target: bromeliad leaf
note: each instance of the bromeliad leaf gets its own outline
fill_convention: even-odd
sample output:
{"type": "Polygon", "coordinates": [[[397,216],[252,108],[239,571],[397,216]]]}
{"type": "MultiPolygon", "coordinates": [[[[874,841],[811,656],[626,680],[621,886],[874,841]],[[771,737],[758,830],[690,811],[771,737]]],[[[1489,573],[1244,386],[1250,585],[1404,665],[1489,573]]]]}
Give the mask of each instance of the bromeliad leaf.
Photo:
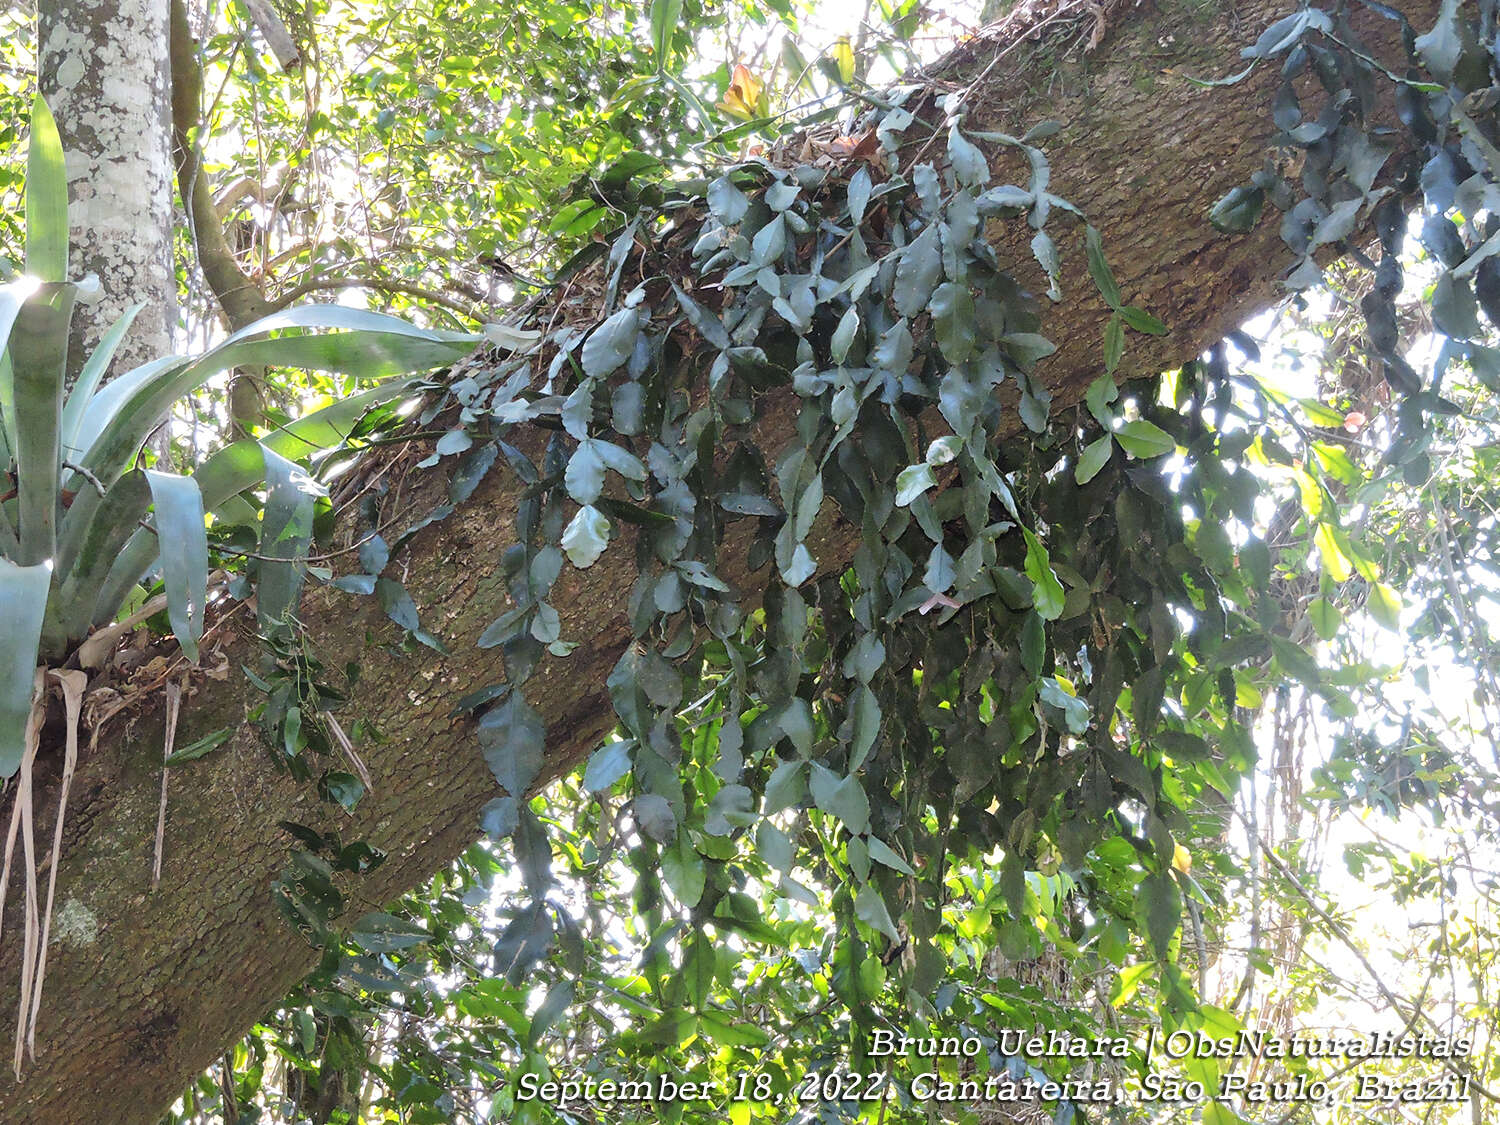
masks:
{"type": "Polygon", "coordinates": [[[64,458],[71,460],[77,460],[86,450],[79,445],[78,437],[85,413],[120,344],[135,318],[145,307],[145,302],[138,302],[127,309],[107,331],[85,362],[63,408],[61,442],[64,458]]]}
{"type": "Polygon", "coordinates": [[[25,737],[35,684],[39,643],[52,569],[47,563],[23,567],[0,557],[0,635],[6,638],[4,660],[0,667],[0,778],[9,778],[16,773],[24,757],[25,737]]]}
{"type": "Polygon", "coordinates": [[[26,273],[44,282],[59,283],[66,279],[69,238],[68,209],[68,183],[59,131],[45,100],[38,94],[33,100],[27,164],[25,200],[26,216],[26,273]]]}
{"type": "Polygon", "coordinates": [[[189,662],[196,662],[198,653],[197,643],[203,634],[208,570],[208,553],[203,498],[198,484],[192,478],[148,470],[145,475],[151,491],[168,605],[168,615],[173,631],[189,662]]]}
{"type": "Polygon", "coordinates": [[[60,436],[62,392],[65,377],[70,313],[76,290],[67,283],[49,283],[39,286],[18,312],[9,345],[13,371],[20,554],[16,561],[29,566],[41,563],[55,556],[60,489],[60,436]]]}

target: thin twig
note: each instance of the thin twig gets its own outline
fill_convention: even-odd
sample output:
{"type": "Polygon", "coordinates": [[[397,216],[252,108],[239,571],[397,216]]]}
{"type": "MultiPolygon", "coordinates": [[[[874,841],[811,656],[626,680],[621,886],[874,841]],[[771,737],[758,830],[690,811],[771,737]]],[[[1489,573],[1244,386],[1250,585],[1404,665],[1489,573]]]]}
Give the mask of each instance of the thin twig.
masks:
{"type": "Polygon", "coordinates": [[[38,668],[25,733],[25,750],[19,772],[13,825],[19,822],[25,868],[24,927],[21,980],[13,1064],[16,1077],[20,1079],[25,1043],[25,1031],[35,974],[40,928],[36,874],[32,773],[46,700],[42,692],[43,672],[38,668]]]}
{"type": "Polygon", "coordinates": [[[96,476],[89,470],[80,465],[65,460],[61,462],[63,467],[76,473],[85,479],[95,490],[101,498],[105,495],[106,489],[96,476]]]}
{"type": "MultiPolygon", "coordinates": [[[[154,858],[151,884],[153,891],[158,887],[162,868],[165,822],[167,810],[169,770],[164,764],[162,771],[159,812],[155,838],[154,858]]],[[[170,758],[173,752],[181,699],[181,688],[176,682],[167,684],[166,691],[167,706],[164,745],[164,761],[170,758]]]]}
{"type": "MultiPolygon", "coordinates": [[[[67,805],[78,756],[78,743],[83,695],[88,685],[87,673],[76,670],[51,670],[47,677],[61,688],[64,702],[66,726],[65,761],[59,796],[45,907],[42,917],[40,942],[27,1036],[27,1050],[35,1058],[35,1033],[39,1016],[55,898],[56,885],[67,805]]],[[[96,732],[91,742],[91,752],[98,739],[96,732]]]]}

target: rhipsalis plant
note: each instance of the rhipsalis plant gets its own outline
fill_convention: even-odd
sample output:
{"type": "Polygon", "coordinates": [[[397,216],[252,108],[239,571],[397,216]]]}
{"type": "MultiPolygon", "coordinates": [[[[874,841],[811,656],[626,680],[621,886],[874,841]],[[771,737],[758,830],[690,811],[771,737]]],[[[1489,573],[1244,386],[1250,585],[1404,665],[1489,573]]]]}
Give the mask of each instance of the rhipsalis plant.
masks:
{"type": "MultiPolygon", "coordinates": [[[[668,192],[663,209],[634,215],[585,269],[599,296],[598,320],[551,329],[525,354],[476,366],[451,388],[452,450],[467,481],[504,464],[528,487],[502,568],[516,605],[486,629],[478,644],[500,652],[507,679],[472,697],[481,747],[504,793],[483,810],[485,829],[511,838],[533,902],[517,909],[494,954],[514,983],[577,929],[554,890],[548,835],[526,797],[543,767],[545,726],[523,692],[539,662],[571,651],[549,596],[566,566],[592,568],[628,541],[639,573],[627,607],[635,638],[608,679],[620,731],[590,762],[585,787],[630,801],[642,923],[661,944],[685,926],[705,935],[684,956],[700,958],[711,933],[774,940],[744,882],[755,877],[793,901],[819,903],[798,867],[831,884],[840,942],[831,952],[833,989],[854,1014],[856,1059],[892,973],[912,1010],[936,1016],[929,998],[944,972],[950,851],[989,857],[1017,956],[1036,942],[1035,872],[1054,905],[1083,892],[1098,919],[1137,919],[1160,957],[1170,1009],[1187,1012],[1192,988],[1174,966],[1183,896],[1203,893],[1180,868],[1178,847],[1205,795],[1230,793],[1249,746],[1235,713],[1238,666],[1272,648],[1254,614],[1268,563],[1258,538],[1211,554],[1159,554],[1185,538],[1184,505],[1252,520],[1253,494],[1191,471],[1173,490],[1155,463],[1178,448],[1212,448],[1217,435],[1151,393],[1125,401],[1111,378],[1129,331],[1163,333],[1165,326],[1121,294],[1096,231],[1079,229],[1077,209],[1050,191],[1045,124],[1020,137],[969,129],[957,101],[926,110],[916,96],[857,125],[874,143],[868,162],[759,160],[725,169],[703,188],[668,192]],[[985,224],[1022,224],[1052,300],[1062,299],[1051,217],[1066,215],[1111,317],[1088,405],[1059,428],[1034,367],[1052,351],[1038,299],[998,264],[985,224]],[[761,448],[754,427],[768,392],[791,390],[799,411],[781,447],[761,448]],[[857,526],[860,546],[845,572],[820,566],[818,538],[836,518],[857,526]],[[991,184],[994,152],[1018,156],[1025,184],[991,184]],[[510,438],[531,424],[551,431],[539,463],[510,438]],[[1191,707],[1166,700],[1166,683],[1192,669],[1191,707]],[[744,559],[725,559],[726,533],[739,524],[744,559]],[[753,576],[749,588],[730,587],[725,562],[753,576]]],[[[702,973],[659,952],[646,969],[659,1019],[644,1035],[669,1046],[754,1019],[707,1007],[702,973]]],[[[1203,394],[1200,374],[1186,374],[1181,401],[1203,394]]]]}
{"type": "MultiPolygon", "coordinates": [[[[1243,1026],[1234,1012],[1201,1004],[1200,983],[1238,870],[1224,843],[1230,805],[1255,752],[1249,728],[1268,695],[1294,692],[1335,721],[1356,722],[1358,692],[1382,690],[1371,666],[1330,669],[1312,649],[1346,629],[1337,601],[1394,630],[1404,611],[1379,545],[1340,523],[1339,509],[1378,501],[1389,486],[1342,443],[1353,420],[1318,397],[1263,388],[1230,362],[1258,351],[1243,333],[1162,377],[1115,385],[1130,333],[1166,330],[1113,276],[1102,235],[1050,189],[1046,121],[1019,137],[973,128],[962,105],[899,92],[877,111],[692,184],[651,185],[666,204],[639,210],[574,264],[584,314],[541,321],[530,352],[474,363],[422,417],[451,426],[433,454],[453,464],[453,504],[490,471],[514,473],[525,489],[500,567],[514,603],[478,640],[501,656],[505,678],[469,696],[481,749],[503,791],[481,813],[487,833],[510,838],[530,900],[508,901],[490,964],[508,979],[474,991],[472,1012],[495,1013],[520,1064],[500,1076],[495,1111],[531,1121],[548,1110],[515,1098],[518,1081],[551,1065],[541,1041],[570,1008],[611,1046],[581,1061],[588,1076],[761,1074],[749,1096],[770,1108],[799,1089],[795,1071],[767,1060],[875,1071],[867,1051],[874,1028],[978,1038],[989,1067],[1059,1080],[1094,1064],[1004,1055],[990,1029],[1056,1026],[1086,1037],[1118,1014],[1181,1031],[1231,1034],[1243,1026]],[[567,568],[607,566],[624,551],[638,576],[625,609],[633,635],[607,682],[619,726],[550,810],[529,797],[546,770],[546,728],[525,687],[543,661],[566,662],[572,647],[558,610],[567,568]],[[1047,301],[1096,299],[1061,287],[1064,256],[1081,255],[1107,313],[1096,379],[1074,408],[1057,410],[1043,384],[1047,301]],[[556,870],[595,880],[620,853],[632,867],[628,904],[589,933],[556,870]],[[1007,972],[1050,953],[1108,982],[1103,1015],[1007,972]],[[825,1057],[797,1053],[763,1020],[769,1010],[793,1011],[825,1057]],[[1002,269],[992,244],[1021,237],[1039,266],[1031,279],[1002,269]],[[849,567],[829,565],[831,535],[857,541],[849,567]],[[764,407],[777,396],[796,410],[778,429],[764,407]],[[581,803],[570,833],[543,822],[581,803]]],[[[1493,389],[1488,277],[1496,235],[1494,4],[1470,27],[1452,4],[1426,36],[1404,25],[1405,73],[1388,72],[1351,33],[1344,9],[1306,8],[1271,27],[1246,53],[1286,68],[1271,114],[1285,157],[1213,211],[1227,238],[1259,222],[1266,197],[1288,210],[1281,233],[1301,260],[1287,281],[1306,289],[1328,253],[1381,247],[1368,316],[1368,355],[1397,395],[1386,468],[1422,479],[1429,415],[1452,410],[1441,381],[1461,360],[1493,389]],[[1430,377],[1401,348],[1395,328],[1402,234],[1421,193],[1423,241],[1442,265],[1432,300],[1443,344],[1430,377]],[[1375,124],[1380,84],[1393,88],[1401,128],[1375,124]],[[1297,204],[1289,167],[1310,196],[1297,204]]],[[[287,912],[327,922],[331,858],[287,912]]],[[[394,979],[358,987],[438,994],[403,946],[394,979]]],[[[343,586],[373,594],[389,559],[384,550],[343,586]]],[[[913,1121],[929,1110],[892,1099],[891,1118],[913,1121]]],[[[865,1108],[814,1093],[826,1116],[865,1108]]],[[[310,850],[338,857],[341,841],[303,837],[310,850]]],[[[1221,1064],[1192,1060],[1210,1088],[1221,1064]]],[[[1057,1120],[1094,1113],[1064,1100],[1057,1120]]],[[[1203,1120],[1238,1119],[1216,1103],[1203,1120]]]]}

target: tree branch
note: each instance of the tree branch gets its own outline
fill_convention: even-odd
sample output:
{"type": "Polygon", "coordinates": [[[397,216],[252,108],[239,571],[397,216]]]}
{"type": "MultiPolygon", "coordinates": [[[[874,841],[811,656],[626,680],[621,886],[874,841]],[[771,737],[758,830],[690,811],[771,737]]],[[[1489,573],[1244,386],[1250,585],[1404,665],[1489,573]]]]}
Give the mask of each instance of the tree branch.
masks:
{"type": "Polygon", "coordinates": [[[232,329],[238,330],[274,310],[261,290],[241,268],[229,244],[202,165],[201,148],[193,134],[198,127],[202,80],[201,65],[189,26],[185,0],[172,0],[170,53],[172,76],[172,120],[179,190],[202,273],[232,329]]]}
{"type": "Polygon", "coordinates": [[[481,311],[434,289],[404,281],[375,277],[322,278],[304,282],[279,295],[272,304],[273,311],[284,307],[313,292],[364,288],[412,296],[441,306],[472,320],[479,321],[484,319],[481,311]]]}
{"type": "MultiPolygon", "coordinates": [[[[159,890],[148,890],[160,781],[161,701],[140,695],[79,767],[59,872],[58,943],[48,964],[48,998],[38,1028],[39,1063],[1,1093],[6,1121],[81,1121],[105,1116],[117,1125],[150,1125],[180,1092],[310,969],[318,956],[290,931],[271,905],[268,884],[287,862],[290,840],[278,820],[334,830],[387,851],[387,861],[348,889],[364,901],[388,901],[430,877],[478,838],[477,810],[498,792],[459,700],[503,678],[499,656],[475,645],[484,627],[512,606],[497,568],[498,548],[509,542],[526,486],[499,465],[458,512],[413,534],[394,560],[426,626],[447,640],[452,657],[404,652],[399,631],[371,599],[314,590],[299,613],[325,669],[359,668],[352,706],[374,735],[357,746],[376,784],[351,816],[321,803],[313,790],[272,767],[247,714],[265,699],[239,672],[260,653],[250,635],[208,651],[225,678],[194,674],[183,708],[183,742],[229,726],[236,733],[220,750],[175,772],[166,822],[166,860],[159,890]]],[[[1230,73],[1248,36],[1284,13],[1285,0],[1241,0],[1238,27],[1194,5],[1162,6],[1121,25],[1083,68],[1060,74],[1055,61],[1017,51],[975,94],[972,126],[1019,134],[1049,117],[1066,125],[1048,144],[1054,192],[1083,206],[1105,237],[1124,298],[1162,317],[1173,329],[1166,337],[1133,338],[1117,374],[1127,379],[1174,368],[1269,303],[1288,257],[1271,214],[1244,236],[1219,236],[1205,218],[1214,201],[1261,166],[1269,121],[1269,69],[1232,88],[1207,92],[1156,70],[1144,84],[1142,58],[1204,76],[1230,73]]],[[[548,724],[543,782],[565,773],[595,748],[614,720],[605,680],[632,635],[626,607],[636,575],[633,529],[626,527],[597,566],[563,571],[552,594],[564,635],[581,642],[567,659],[547,658],[526,685],[527,697],[548,724]]],[[[1050,309],[1045,329],[1060,348],[1036,369],[1057,414],[1075,407],[1100,370],[1100,338],[1110,311],[1094,293],[1080,246],[1065,247],[1063,285],[1070,299],[1050,309]]],[[[794,435],[801,400],[787,388],[756,399],[753,439],[770,452],[794,435]]],[[[858,546],[859,527],[834,519],[815,527],[809,548],[824,567],[844,567],[858,546]]],[[[1036,280],[1028,230],[993,224],[988,232],[1000,264],[1023,282],[1036,280]]],[[[441,466],[395,482],[406,502],[434,507],[448,499],[446,472],[441,466]]],[[[721,553],[725,581],[749,589],[747,520],[734,522],[721,553]]],[[[1352,19],[1362,38],[1390,48],[1396,27],[1362,9],[1352,19]]],[[[0,949],[0,1011],[14,1011],[17,950],[0,949]]],[[[539,459],[551,434],[520,426],[506,440],[539,459]]],[[[1431,18],[1436,0],[1410,0],[1411,19],[1431,18]]],[[[983,71],[988,55],[973,59],[968,74],[983,71]]]]}
{"type": "Polygon", "coordinates": [[[255,26],[276,58],[283,71],[288,72],[295,70],[301,63],[300,51],[287,27],[278,14],[266,0],[243,0],[255,26]]]}

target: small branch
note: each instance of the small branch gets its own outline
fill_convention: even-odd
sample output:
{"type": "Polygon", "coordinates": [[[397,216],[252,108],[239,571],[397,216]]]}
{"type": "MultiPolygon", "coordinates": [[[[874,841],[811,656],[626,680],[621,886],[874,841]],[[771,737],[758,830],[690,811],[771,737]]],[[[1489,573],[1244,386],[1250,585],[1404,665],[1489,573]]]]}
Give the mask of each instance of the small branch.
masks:
{"type": "Polygon", "coordinates": [[[284,308],[300,298],[314,292],[364,288],[407,295],[434,303],[475,321],[484,319],[477,310],[436,290],[399,280],[369,277],[314,279],[297,285],[279,296],[273,304],[273,310],[284,308]]]}
{"type": "Polygon", "coordinates": [[[300,67],[301,55],[292,35],[278,14],[266,0],[244,0],[246,8],[256,28],[264,39],[284,72],[290,72],[300,67]]]}
{"type": "MultiPolygon", "coordinates": [[[[1340,922],[1322,905],[1285,862],[1258,834],[1253,841],[1270,863],[1327,927],[1330,934],[1351,953],[1366,973],[1387,1004],[1399,1015],[1413,1023],[1422,1015],[1420,1006],[1405,1004],[1386,984],[1384,978],[1340,922]]],[[[1471,1071],[1467,1072],[1448,1058],[1439,1058],[1441,1065],[1459,1078],[1468,1080],[1472,1089],[1491,1102],[1500,1103],[1500,1095],[1481,1084],[1471,1071]]],[[[1248,826],[1241,817],[1241,824],[1248,831],[1248,826]]]]}
{"type": "Polygon", "coordinates": [[[106,494],[106,489],[95,475],[89,470],[77,464],[66,460],[61,463],[63,468],[73,471],[82,477],[92,486],[101,498],[106,494]]]}
{"type": "Polygon", "coordinates": [[[266,194],[258,180],[251,176],[246,175],[239,178],[220,190],[215,197],[215,210],[222,223],[229,215],[243,200],[249,199],[259,203],[264,203],[266,194]]]}

